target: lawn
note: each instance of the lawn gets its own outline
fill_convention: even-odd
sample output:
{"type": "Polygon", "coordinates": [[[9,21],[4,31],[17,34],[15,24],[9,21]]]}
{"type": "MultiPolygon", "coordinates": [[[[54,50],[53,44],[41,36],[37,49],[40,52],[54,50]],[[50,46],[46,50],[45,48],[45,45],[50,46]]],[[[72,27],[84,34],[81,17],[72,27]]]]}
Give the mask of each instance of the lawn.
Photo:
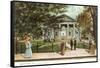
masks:
{"type": "Polygon", "coordinates": [[[80,43],[77,44],[77,48],[81,48],[88,49],[88,45],[86,45],[83,43],[78,42],[80,43]]]}
{"type": "MultiPolygon", "coordinates": [[[[34,53],[38,52],[36,53],[47,52],[59,52],[60,51],[59,44],[56,42],[45,42],[41,40],[34,40],[30,43],[32,43],[32,52],[34,53]]],[[[19,43],[17,47],[16,48],[16,53],[24,53],[25,51],[25,47],[24,43],[19,43]]]]}
{"type": "MultiPolygon", "coordinates": [[[[30,43],[32,43],[32,51],[33,53],[37,53],[50,52],[59,52],[60,50],[59,43],[57,42],[45,42],[42,40],[34,40],[30,43]]],[[[16,53],[24,53],[25,51],[25,44],[23,43],[18,43],[18,46],[16,48],[16,53]]],[[[82,43],[78,43],[77,46],[77,48],[89,48],[87,47],[82,43]]]]}

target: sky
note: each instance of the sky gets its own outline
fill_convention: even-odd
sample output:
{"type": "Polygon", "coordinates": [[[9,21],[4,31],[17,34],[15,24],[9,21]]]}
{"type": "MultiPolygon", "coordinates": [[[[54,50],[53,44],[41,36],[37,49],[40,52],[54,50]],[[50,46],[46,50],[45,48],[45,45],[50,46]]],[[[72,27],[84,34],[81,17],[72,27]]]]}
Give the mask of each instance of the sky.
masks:
{"type": "Polygon", "coordinates": [[[74,6],[76,5],[72,6],[74,5],[69,5],[67,9],[68,11],[66,13],[67,15],[74,19],[76,19],[76,16],[81,13],[82,13],[84,9],[83,6],[74,6]]]}

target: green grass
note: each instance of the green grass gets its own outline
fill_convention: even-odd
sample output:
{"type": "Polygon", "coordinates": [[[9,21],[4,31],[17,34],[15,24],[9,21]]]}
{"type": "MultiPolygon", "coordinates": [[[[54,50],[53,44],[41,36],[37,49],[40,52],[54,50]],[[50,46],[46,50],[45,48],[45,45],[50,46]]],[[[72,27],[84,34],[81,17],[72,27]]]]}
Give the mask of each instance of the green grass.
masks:
{"type": "Polygon", "coordinates": [[[77,46],[77,48],[83,48],[87,49],[88,48],[85,44],[84,46],[84,43],[78,43],[77,46]]]}
{"type": "MultiPolygon", "coordinates": [[[[59,52],[60,51],[60,47],[59,47],[57,42],[49,43],[51,42],[45,42],[42,40],[34,40],[30,43],[32,43],[32,48],[31,46],[32,50],[33,53],[37,53],[38,51],[38,53],[49,52],[59,52]]],[[[25,51],[25,44],[23,43],[19,43],[17,47],[17,53],[24,53],[25,51]]],[[[88,48],[83,46],[85,45],[82,43],[78,43],[77,46],[77,48],[84,48],[88,48]]]]}
{"type": "MultiPolygon", "coordinates": [[[[48,42],[45,42],[41,40],[34,40],[30,43],[32,43],[32,51],[33,53],[37,53],[38,51],[38,53],[47,52],[58,52],[60,49],[56,42],[52,43],[48,42]]],[[[20,49],[16,51],[18,52],[16,53],[24,53],[25,51],[25,44],[23,43],[19,43],[17,49],[20,49]]]]}

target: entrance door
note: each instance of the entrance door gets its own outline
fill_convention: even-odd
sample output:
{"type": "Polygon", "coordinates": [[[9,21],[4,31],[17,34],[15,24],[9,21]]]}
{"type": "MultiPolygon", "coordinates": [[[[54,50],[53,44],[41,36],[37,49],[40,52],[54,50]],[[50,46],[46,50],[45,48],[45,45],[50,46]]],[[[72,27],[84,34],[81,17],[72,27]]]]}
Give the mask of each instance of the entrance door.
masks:
{"type": "Polygon", "coordinates": [[[61,32],[61,36],[66,36],[66,31],[64,30],[62,31],[61,32]]]}
{"type": "Polygon", "coordinates": [[[66,36],[66,30],[65,26],[62,26],[61,32],[59,33],[61,33],[61,37],[66,36]]]}

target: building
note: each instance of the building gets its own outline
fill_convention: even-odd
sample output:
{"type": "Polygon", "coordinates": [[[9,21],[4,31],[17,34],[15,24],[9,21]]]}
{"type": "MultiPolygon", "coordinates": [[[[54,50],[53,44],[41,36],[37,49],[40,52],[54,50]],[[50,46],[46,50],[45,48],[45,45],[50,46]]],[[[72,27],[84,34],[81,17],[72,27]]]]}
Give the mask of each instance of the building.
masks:
{"type": "Polygon", "coordinates": [[[68,16],[64,19],[67,19],[63,22],[58,23],[58,25],[56,26],[60,27],[55,29],[53,28],[49,28],[47,27],[43,29],[43,37],[41,38],[45,39],[49,39],[47,38],[52,39],[60,39],[64,37],[64,38],[68,39],[72,38],[76,38],[78,41],[80,38],[80,31],[77,26],[77,22],[73,19],[68,16]]]}

